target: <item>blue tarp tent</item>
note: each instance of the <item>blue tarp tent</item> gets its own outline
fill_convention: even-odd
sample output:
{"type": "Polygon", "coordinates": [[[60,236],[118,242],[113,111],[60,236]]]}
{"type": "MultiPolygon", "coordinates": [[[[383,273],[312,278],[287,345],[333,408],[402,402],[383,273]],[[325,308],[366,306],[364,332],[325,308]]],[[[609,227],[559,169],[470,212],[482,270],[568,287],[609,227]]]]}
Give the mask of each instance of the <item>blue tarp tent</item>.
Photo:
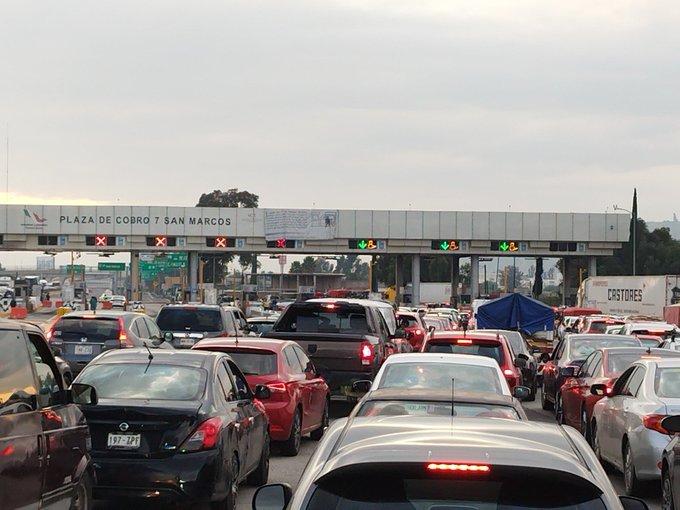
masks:
{"type": "Polygon", "coordinates": [[[476,316],[476,329],[496,329],[517,330],[529,335],[539,331],[553,330],[555,316],[552,308],[534,299],[515,293],[492,301],[479,307],[476,316]]]}

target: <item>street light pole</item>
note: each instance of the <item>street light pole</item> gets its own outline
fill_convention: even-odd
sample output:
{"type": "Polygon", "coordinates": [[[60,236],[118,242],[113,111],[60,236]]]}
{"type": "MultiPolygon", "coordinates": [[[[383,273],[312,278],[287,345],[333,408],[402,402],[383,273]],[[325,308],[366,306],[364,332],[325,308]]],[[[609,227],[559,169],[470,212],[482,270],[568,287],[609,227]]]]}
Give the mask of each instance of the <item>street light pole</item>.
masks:
{"type": "Polygon", "coordinates": [[[635,276],[636,274],[636,242],[637,220],[637,215],[633,216],[633,212],[629,210],[622,208],[617,205],[614,205],[614,211],[623,211],[631,214],[633,223],[632,240],[632,275],[635,276]]]}

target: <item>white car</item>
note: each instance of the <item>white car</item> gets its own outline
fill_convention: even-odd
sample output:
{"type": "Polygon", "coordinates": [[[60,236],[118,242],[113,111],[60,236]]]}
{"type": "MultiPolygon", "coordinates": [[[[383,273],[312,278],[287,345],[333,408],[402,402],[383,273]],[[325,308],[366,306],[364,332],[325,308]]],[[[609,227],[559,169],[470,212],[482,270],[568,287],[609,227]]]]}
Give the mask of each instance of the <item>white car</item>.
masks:
{"type": "Polygon", "coordinates": [[[668,334],[670,334],[678,330],[677,326],[673,324],[669,324],[665,322],[637,322],[633,323],[626,323],[620,333],[620,334],[627,335],[650,335],[662,337],[668,334]]]}
{"type": "Polygon", "coordinates": [[[486,392],[509,396],[513,395],[496,360],[481,356],[458,354],[420,353],[408,353],[389,356],[380,369],[371,386],[371,391],[381,388],[416,388],[445,389],[452,388],[455,393],[456,387],[461,391],[486,392]]]}
{"type": "Polygon", "coordinates": [[[119,295],[113,295],[110,299],[111,304],[113,308],[118,308],[125,309],[127,302],[127,300],[125,296],[119,295]]]}
{"type": "Polygon", "coordinates": [[[642,490],[641,482],[648,480],[659,480],[661,475],[660,465],[664,449],[672,437],[662,426],[661,421],[668,415],[680,414],[680,359],[649,356],[634,363],[620,376],[612,389],[608,391],[605,385],[593,385],[590,392],[597,395],[608,395],[595,404],[591,424],[593,447],[598,456],[624,473],[625,486],[627,494],[637,494],[642,490]]]}

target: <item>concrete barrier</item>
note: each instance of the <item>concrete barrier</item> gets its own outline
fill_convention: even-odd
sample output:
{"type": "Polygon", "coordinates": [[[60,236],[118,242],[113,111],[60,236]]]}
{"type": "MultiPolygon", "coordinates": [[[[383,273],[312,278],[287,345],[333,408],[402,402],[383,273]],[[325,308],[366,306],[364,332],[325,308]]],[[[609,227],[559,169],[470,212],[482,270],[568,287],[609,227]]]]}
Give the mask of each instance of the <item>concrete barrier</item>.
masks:
{"type": "Polygon", "coordinates": [[[42,307],[45,308],[52,308],[53,303],[52,302],[51,300],[43,300],[42,303],[42,307]]]}
{"type": "Polygon", "coordinates": [[[27,318],[28,313],[28,309],[25,307],[21,307],[17,306],[17,307],[12,308],[10,312],[10,318],[13,319],[23,319],[27,318]]]}
{"type": "Polygon", "coordinates": [[[102,309],[105,310],[110,310],[114,307],[113,306],[111,301],[104,301],[100,304],[102,304],[102,309]]]}
{"type": "Polygon", "coordinates": [[[59,299],[55,301],[55,307],[58,308],[62,307],[64,302],[62,302],[64,301],[59,299]]]}

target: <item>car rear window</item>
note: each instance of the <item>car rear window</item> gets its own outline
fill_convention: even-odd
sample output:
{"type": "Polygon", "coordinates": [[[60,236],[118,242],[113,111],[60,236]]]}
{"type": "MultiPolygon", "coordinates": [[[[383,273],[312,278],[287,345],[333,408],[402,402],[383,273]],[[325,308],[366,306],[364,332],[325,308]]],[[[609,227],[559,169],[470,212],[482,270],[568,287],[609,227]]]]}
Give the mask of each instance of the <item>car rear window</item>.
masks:
{"type": "Polygon", "coordinates": [[[520,418],[516,410],[509,406],[486,404],[464,403],[455,403],[452,414],[452,403],[441,402],[380,400],[382,401],[368,401],[362,406],[357,415],[362,417],[369,416],[443,416],[486,418],[501,418],[519,420],[520,418]]]}
{"type": "Polygon", "coordinates": [[[505,362],[503,351],[500,344],[496,343],[482,343],[478,344],[473,342],[472,344],[446,343],[439,343],[435,342],[426,344],[425,352],[462,354],[477,355],[488,357],[496,360],[502,366],[505,362]]]}
{"type": "Polygon", "coordinates": [[[262,335],[271,331],[274,325],[274,322],[249,322],[248,324],[251,332],[256,333],[254,334],[262,335]]]}
{"type": "Polygon", "coordinates": [[[200,399],[203,395],[205,390],[207,375],[205,370],[197,368],[173,365],[156,364],[152,362],[148,364],[124,364],[120,363],[112,364],[90,365],[84,370],[78,378],[78,382],[91,385],[95,388],[99,398],[106,399],[145,399],[191,401],[200,399]]]}
{"type": "Polygon", "coordinates": [[[398,463],[375,463],[341,468],[320,479],[315,486],[305,510],[451,510],[519,510],[548,509],[573,510],[602,510],[606,508],[598,488],[586,480],[568,473],[546,469],[506,466],[490,466],[490,471],[484,474],[456,473],[444,473],[428,470],[428,464],[398,463]],[[365,483],[370,479],[375,483],[365,483]]]}
{"type": "Polygon", "coordinates": [[[406,315],[398,315],[397,319],[399,326],[403,328],[412,327],[416,327],[420,325],[418,321],[414,316],[406,315]]]}
{"type": "Polygon", "coordinates": [[[223,331],[222,315],[220,311],[215,309],[197,308],[163,308],[160,312],[156,321],[159,328],[164,331],[180,331],[203,332],[218,332],[223,331]]]}
{"type": "Polygon", "coordinates": [[[637,339],[618,338],[614,335],[605,337],[597,337],[592,339],[584,338],[572,338],[569,353],[570,359],[574,360],[587,358],[590,354],[596,350],[608,347],[640,347],[641,345],[637,339]]]}
{"type": "Polygon", "coordinates": [[[365,334],[369,332],[369,327],[365,309],[360,306],[338,306],[326,303],[299,306],[291,305],[287,310],[276,326],[276,332],[326,333],[348,333],[365,334]]]}
{"type": "Polygon", "coordinates": [[[100,342],[119,338],[120,330],[120,325],[117,318],[105,318],[103,317],[86,319],[74,317],[64,317],[55,324],[52,338],[64,341],[91,342],[100,342]]]}
{"type": "Polygon", "coordinates": [[[245,375],[266,375],[278,373],[277,364],[277,357],[276,353],[269,351],[254,352],[242,351],[238,352],[228,351],[229,354],[244,374],[245,375]]]}
{"type": "Polygon", "coordinates": [[[680,398],[680,368],[657,368],[655,376],[655,392],[658,397],[665,398],[680,398]]]}
{"type": "Polygon", "coordinates": [[[595,321],[590,324],[589,331],[591,333],[605,333],[608,325],[611,325],[604,321],[595,321]]]}
{"type": "Polygon", "coordinates": [[[440,390],[451,388],[453,379],[455,390],[485,392],[501,394],[502,392],[497,371],[490,367],[452,363],[412,362],[414,363],[395,363],[386,365],[378,388],[423,388],[440,390]]]}

